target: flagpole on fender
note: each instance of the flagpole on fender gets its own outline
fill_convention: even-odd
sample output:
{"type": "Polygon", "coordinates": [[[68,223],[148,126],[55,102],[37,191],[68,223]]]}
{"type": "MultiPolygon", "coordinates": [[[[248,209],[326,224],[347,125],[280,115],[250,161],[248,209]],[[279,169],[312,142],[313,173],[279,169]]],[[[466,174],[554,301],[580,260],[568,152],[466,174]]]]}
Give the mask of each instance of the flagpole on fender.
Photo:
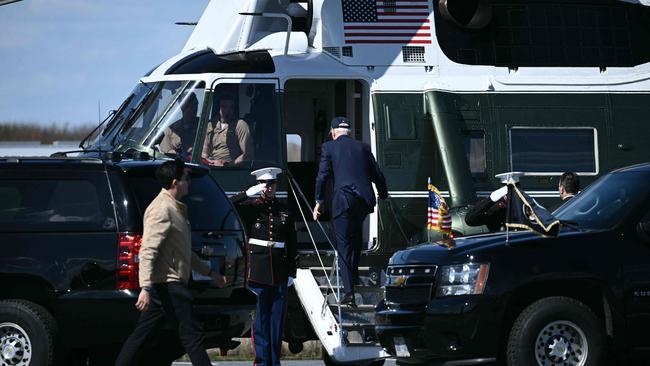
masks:
{"type": "Polygon", "coordinates": [[[428,243],[431,243],[431,231],[429,227],[429,209],[431,206],[429,188],[430,183],[431,185],[431,181],[430,177],[428,177],[427,190],[428,203],[427,204],[427,224],[426,224],[428,243]]]}
{"type": "Polygon", "coordinates": [[[507,201],[506,210],[506,219],[504,225],[505,225],[506,233],[506,238],[505,245],[508,246],[509,244],[509,227],[508,225],[510,217],[510,207],[513,196],[514,186],[509,184],[508,185],[507,201]]]}

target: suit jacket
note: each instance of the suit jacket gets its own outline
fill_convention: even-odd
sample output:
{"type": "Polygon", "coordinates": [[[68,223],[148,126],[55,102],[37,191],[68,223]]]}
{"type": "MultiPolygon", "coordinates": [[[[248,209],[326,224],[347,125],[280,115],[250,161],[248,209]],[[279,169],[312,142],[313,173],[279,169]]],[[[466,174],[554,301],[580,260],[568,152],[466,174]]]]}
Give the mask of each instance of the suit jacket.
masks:
{"type": "Polygon", "coordinates": [[[575,196],[573,196],[572,194],[572,196],[568,196],[559,202],[549,207],[548,210],[549,212],[553,212],[556,210],[566,202],[575,196]]]}
{"type": "Polygon", "coordinates": [[[141,287],[151,287],[153,283],[181,282],[185,283],[189,282],[191,268],[204,275],[209,274],[210,268],[208,264],[200,259],[191,249],[191,230],[189,224],[186,205],[178,201],[166,190],[162,189],[156,198],[150,203],[145,212],[144,219],[144,228],[142,244],[139,254],[139,282],[141,287]]]}
{"type": "Polygon", "coordinates": [[[355,140],[348,136],[344,135],[322,145],[321,158],[315,189],[317,202],[322,203],[324,197],[325,184],[328,179],[333,178],[332,219],[349,210],[365,210],[365,214],[373,212],[376,201],[375,194],[371,183],[375,183],[380,198],[385,199],[388,195],[385,177],[381,171],[372,153],[369,145],[355,140]]]}

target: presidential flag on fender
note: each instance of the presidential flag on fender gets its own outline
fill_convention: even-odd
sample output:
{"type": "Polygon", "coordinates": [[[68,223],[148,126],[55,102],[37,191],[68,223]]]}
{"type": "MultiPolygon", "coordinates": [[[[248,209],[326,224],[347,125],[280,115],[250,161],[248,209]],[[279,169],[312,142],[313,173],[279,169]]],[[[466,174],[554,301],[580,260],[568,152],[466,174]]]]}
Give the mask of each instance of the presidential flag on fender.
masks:
{"type": "Polygon", "coordinates": [[[506,217],[506,227],[513,229],[524,229],[531,230],[541,235],[548,237],[557,237],[561,226],[560,221],[554,217],[551,213],[522,191],[515,184],[508,184],[508,201],[506,217]]]}
{"type": "Polygon", "coordinates": [[[437,188],[432,185],[430,178],[428,180],[428,190],[429,196],[427,229],[431,231],[438,231],[446,234],[450,234],[452,225],[451,216],[449,212],[449,208],[437,188]]]}

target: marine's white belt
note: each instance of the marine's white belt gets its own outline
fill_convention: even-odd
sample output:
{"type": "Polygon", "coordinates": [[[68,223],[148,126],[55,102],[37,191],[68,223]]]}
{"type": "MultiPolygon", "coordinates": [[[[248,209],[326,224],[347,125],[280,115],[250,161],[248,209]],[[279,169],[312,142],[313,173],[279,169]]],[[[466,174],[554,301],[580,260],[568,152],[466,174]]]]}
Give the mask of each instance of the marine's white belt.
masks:
{"type": "Polygon", "coordinates": [[[283,248],[285,247],[285,243],[283,242],[269,241],[252,238],[248,240],[250,244],[274,248],[283,248]]]}

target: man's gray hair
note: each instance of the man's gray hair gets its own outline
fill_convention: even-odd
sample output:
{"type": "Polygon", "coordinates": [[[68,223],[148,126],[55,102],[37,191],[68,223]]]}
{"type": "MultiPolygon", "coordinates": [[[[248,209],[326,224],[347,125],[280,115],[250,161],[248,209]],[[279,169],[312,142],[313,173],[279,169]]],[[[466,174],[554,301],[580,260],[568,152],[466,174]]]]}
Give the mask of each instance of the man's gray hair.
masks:
{"type": "Polygon", "coordinates": [[[348,136],[352,135],[352,131],[348,128],[337,128],[335,129],[334,129],[337,133],[342,134],[348,135],[348,136]]]}

